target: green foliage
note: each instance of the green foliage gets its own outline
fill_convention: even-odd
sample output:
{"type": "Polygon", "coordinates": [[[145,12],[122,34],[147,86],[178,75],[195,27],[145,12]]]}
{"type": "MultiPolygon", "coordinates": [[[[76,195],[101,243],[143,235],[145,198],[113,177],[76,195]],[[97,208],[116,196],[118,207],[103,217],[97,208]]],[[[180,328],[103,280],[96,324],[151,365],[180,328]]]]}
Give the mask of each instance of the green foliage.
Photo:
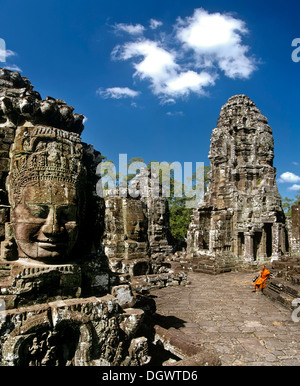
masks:
{"type": "Polygon", "coordinates": [[[144,159],[140,157],[134,157],[130,159],[128,163],[128,166],[135,162],[138,162],[145,163],[144,159]]]}
{"type": "MultiPolygon", "coordinates": [[[[174,191],[175,187],[174,170],[171,169],[170,174],[170,196],[168,199],[170,215],[170,226],[172,235],[175,239],[179,241],[181,239],[186,237],[188,228],[191,221],[192,208],[188,208],[186,204],[191,198],[187,197],[186,193],[188,193],[184,191],[184,184],[182,184],[182,197],[177,197],[174,191]]],[[[204,166],[204,190],[206,191],[208,183],[208,173],[210,170],[210,166],[204,166]]],[[[196,172],[193,173],[192,180],[194,185],[196,178],[196,172]]],[[[162,182],[162,172],[160,169],[160,182],[162,182]]],[[[151,161],[148,165],[148,167],[151,167],[151,163],[156,161],[151,161]]]]}
{"type": "Polygon", "coordinates": [[[282,207],[284,211],[287,216],[291,216],[291,210],[292,206],[296,205],[300,203],[300,190],[299,193],[297,193],[293,199],[287,198],[289,197],[282,198],[282,207]]]}
{"type": "MultiPolygon", "coordinates": [[[[169,199],[170,220],[170,224],[171,232],[176,241],[186,237],[188,228],[191,221],[192,208],[186,207],[186,202],[192,199],[186,196],[184,190],[184,185],[183,188],[183,197],[174,197],[174,178],[171,173],[171,195],[169,199]]],[[[207,190],[208,180],[208,173],[210,170],[210,166],[204,166],[204,183],[205,191],[207,190]]],[[[195,181],[196,171],[193,175],[193,181],[195,181]]]]}
{"type": "Polygon", "coordinates": [[[170,224],[171,232],[173,236],[176,240],[180,240],[182,238],[186,237],[187,232],[191,219],[192,209],[185,206],[187,200],[190,200],[185,197],[180,198],[168,198],[169,203],[170,217],[170,224]]]}

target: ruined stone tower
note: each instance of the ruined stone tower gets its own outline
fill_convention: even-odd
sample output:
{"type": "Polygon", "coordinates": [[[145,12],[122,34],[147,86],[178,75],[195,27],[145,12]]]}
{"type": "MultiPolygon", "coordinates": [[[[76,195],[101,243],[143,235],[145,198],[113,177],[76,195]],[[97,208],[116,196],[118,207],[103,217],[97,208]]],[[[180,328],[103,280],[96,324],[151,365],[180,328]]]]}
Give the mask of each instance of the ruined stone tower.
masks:
{"type": "Polygon", "coordinates": [[[155,188],[157,191],[157,195],[154,194],[154,190],[151,185],[151,169],[145,167],[132,179],[128,188],[132,193],[138,191],[137,197],[133,198],[133,194],[126,193],[126,197],[119,197],[119,189],[112,189],[105,201],[105,229],[103,241],[105,252],[108,258],[111,269],[115,272],[124,273],[129,273],[134,276],[156,273],[162,268],[161,262],[173,251],[172,239],[169,221],[169,208],[167,198],[162,196],[162,187],[159,183],[155,188]]]}
{"type": "Polygon", "coordinates": [[[237,95],[230,98],[226,104],[222,107],[216,128],[212,132],[209,158],[211,163],[210,182],[204,199],[194,211],[187,235],[188,252],[198,256],[200,265],[207,262],[214,267],[214,272],[222,272],[238,265],[251,265],[277,259],[286,252],[287,246],[285,223],[285,218],[281,205],[281,199],[276,184],[276,170],[273,166],[274,151],[274,143],[271,128],[266,117],[262,115],[260,111],[252,100],[244,95],[237,95]]]}

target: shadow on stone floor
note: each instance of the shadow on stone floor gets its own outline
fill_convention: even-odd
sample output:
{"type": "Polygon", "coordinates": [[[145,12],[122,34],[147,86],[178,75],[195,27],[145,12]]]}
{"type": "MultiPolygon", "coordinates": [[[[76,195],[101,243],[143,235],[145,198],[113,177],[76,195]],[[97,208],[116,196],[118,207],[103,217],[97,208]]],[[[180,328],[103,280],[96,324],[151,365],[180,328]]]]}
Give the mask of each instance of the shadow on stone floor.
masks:
{"type": "Polygon", "coordinates": [[[174,316],[166,316],[156,313],[154,316],[155,322],[162,327],[166,329],[174,328],[177,329],[184,327],[187,322],[187,321],[184,320],[176,317],[174,316]]]}

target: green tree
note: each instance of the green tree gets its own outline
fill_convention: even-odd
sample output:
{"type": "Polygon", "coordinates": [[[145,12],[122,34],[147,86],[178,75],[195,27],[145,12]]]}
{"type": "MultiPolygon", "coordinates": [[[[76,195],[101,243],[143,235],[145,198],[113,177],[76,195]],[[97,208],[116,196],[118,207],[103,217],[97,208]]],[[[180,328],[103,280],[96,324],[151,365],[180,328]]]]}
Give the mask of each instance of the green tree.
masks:
{"type": "MultiPolygon", "coordinates": [[[[127,165],[127,169],[128,168],[134,163],[145,163],[144,159],[140,157],[134,157],[130,159],[127,165]]],[[[128,173],[127,176],[127,182],[128,182],[136,176],[140,170],[139,169],[135,172],[137,173],[128,173]]]]}
{"type": "MultiPolygon", "coordinates": [[[[171,232],[176,241],[186,237],[188,228],[191,221],[192,208],[187,207],[187,202],[192,198],[187,197],[183,187],[183,193],[182,197],[174,197],[174,189],[172,189],[172,184],[174,187],[174,173],[171,173],[171,194],[169,198],[168,198],[170,214],[170,224],[171,232]]],[[[204,166],[204,192],[206,192],[208,183],[208,173],[210,170],[210,166],[204,166]]],[[[193,175],[193,184],[195,183],[196,171],[193,175]]]]}
{"type": "Polygon", "coordinates": [[[291,216],[291,210],[292,206],[296,205],[300,203],[300,190],[295,196],[293,199],[287,198],[289,197],[282,198],[282,207],[284,211],[284,212],[287,216],[291,216]]]}

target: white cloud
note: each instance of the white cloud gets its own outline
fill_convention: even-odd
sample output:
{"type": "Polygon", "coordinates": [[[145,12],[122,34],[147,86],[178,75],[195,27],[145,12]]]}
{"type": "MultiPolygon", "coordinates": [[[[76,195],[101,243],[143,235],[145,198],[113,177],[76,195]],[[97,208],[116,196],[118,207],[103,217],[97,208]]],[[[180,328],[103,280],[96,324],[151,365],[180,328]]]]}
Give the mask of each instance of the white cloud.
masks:
{"type": "Polygon", "coordinates": [[[176,104],[176,100],[173,98],[165,98],[161,100],[160,104],[163,105],[171,105],[176,104]]]}
{"type": "Polygon", "coordinates": [[[22,72],[21,68],[18,66],[14,64],[10,65],[4,65],[4,68],[12,71],[22,72]]]}
{"type": "Polygon", "coordinates": [[[160,77],[168,77],[168,74],[176,69],[177,66],[174,60],[174,55],[170,52],[161,47],[159,43],[151,40],[144,39],[136,42],[131,42],[126,44],[120,48],[120,53],[119,58],[125,60],[130,59],[134,57],[143,57],[143,60],[138,63],[135,63],[134,66],[137,72],[135,75],[138,75],[142,78],[149,77],[153,78],[160,77]]]}
{"type": "Polygon", "coordinates": [[[176,111],[174,112],[167,112],[166,115],[171,116],[184,116],[184,113],[181,111],[176,111]]]}
{"type": "Polygon", "coordinates": [[[248,78],[255,69],[254,59],[246,57],[249,47],[241,44],[242,38],[240,37],[248,32],[243,21],[226,14],[215,13],[210,14],[203,9],[196,9],[193,16],[185,19],[179,19],[176,27],[178,39],[183,43],[186,49],[192,49],[195,55],[195,59],[201,67],[203,63],[210,64],[216,64],[220,69],[224,71],[225,75],[231,78],[248,78]]]}
{"type": "Polygon", "coordinates": [[[0,39],[0,64],[1,62],[5,63],[1,66],[4,68],[9,70],[14,71],[22,72],[21,68],[18,66],[14,64],[6,64],[6,59],[15,56],[17,56],[17,53],[11,50],[7,50],[5,45],[5,41],[2,39],[0,39]]]}
{"type": "MultiPolygon", "coordinates": [[[[134,40],[116,46],[112,52],[112,59],[125,61],[130,60],[134,69],[133,77],[137,77],[143,80],[149,81],[153,93],[158,96],[163,104],[173,102],[178,97],[184,97],[192,93],[202,95],[206,93],[206,88],[214,85],[221,72],[231,78],[249,78],[256,68],[253,58],[248,57],[249,47],[242,44],[242,37],[248,32],[244,22],[227,14],[215,13],[209,14],[205,9],[196,9],[193,15],[184,19],[178,18],[174,27],[175,35],[160,34],[160,40],[138,36],[146,30],[142,25],[117,24],[116,29],[128,32],[133,35],[134,40]]],[[[153,30],[164,24],[158,20],[150,19],[150,28],[153,30]]]]}
{"type": "Polygon", "coordinates": [[[300,177],[291,172],[286,172],[282,174],[278,180],[279,183],[299,183],[300,181],[300,177]]]}
{"type": "Polygon", "coordinates": [[[11,50],[6,50],[6,57],[17,56],[17,53],[11,50]]]}
{"type": "Polygon", "coordinates": [[[177,72],[176,72],[179,67],[176,63],[174,54],[161,47],[158,42],[144,39],[136,42],[131,42],[126,44],[122,47],[118,47],[114,52],[114,56],[120,59],[125,60],[131,59],[137,57],[141,58],[141,60],[133,64],[135,70],[134,76],[138,76],[142,79],[147,79],[151,81],[152,87],[155,94],[165,93],[165,82],[171,78],[176,76],[177,72]]]}
{"type": "Polygon", "coordinates": [[[155,19],[150,19],[150,28],[154,30],[163,25],[163,23],[162,22],[155,19]]]}
{"type": "Polygon", "coordinates": [[[288,190],[293,191],[300,191],[300,185],[297,184],[293,184],[292,186],[288,188],[288,190]]]}
{"type": "Polygon", "coordinates": [[[188,46],[198,50],[215,52],[216,47],[221,48],[225,46],[237,44],[241,41],[240,35],[238,35],[236,31],[243,33],[247,32],[243,21],[234,18],[225,14],[216,13],[210,14],[203,9],[195,9],[193,17],[188,17],[184,20],[180,18],[178,19],[177,28],[177,35],[181,41],[187,44],[188,46]]]}
{"type": "Polygon", "coordinates": [[[116,31],[123,31],[132,35],[140,35],[144,33],[145,28],[143,25],[139,24],[134,25],[132,24],[119,23],[114,26],[114,27],[116,31]]]}
{"type": "Polygon", "coordinates": [[[295,161],[293,161],[292,164],[298,166],[299,166],[299,163],[295,161]]]}
{"type": "Polygon", "coordinates": [[[96,92],[105,99],[111,98],[115,99],[128,98],[133,98],[139,95],[140,93],[127,87],[121,88],[123,87],[115,87],[111,88],[108,88],[104,90],[105,89],[99,88],[96,92]]]}
{"type": "Polygon", "coordinates": [[[5,58],[5,59],[9,57],[15,56],[17,55],[14,51],[5,49],[6,48],[2,47],[4,48],[0,47],[0,56],[1,58],[5,58]]]}
{"type": "Polygon", "coordinates": [[[181,72],[177,77],[171,79],[167,82],[168,94],[182,95],[187,94],[191,91],[198,93],[203,93],[203,87],[214,84],[214,77],[208,73],[203,71],[200,74],[193,71],[181,72]]]}
{"type": "MultiPolygon", "coordinates": [[[[183,71],[180,65],[176,63],[176,53],[165,49],[157,42],[144,39],[136,42],[131,42],[126,44],[122,47],[117,47],[113,54],[115,58],[126,60],[137,57],[141,59],[133,64],[135,71],[134,76],[138,76],[142,79],[147,79],[151,81],[153,92],[158,95],[164,98],[169,102],[168,96],[180,96],[189,94],[192,91],[198,93],[203,92],[203,87],[214,84],[214,77],[210,74],[203,71],[200,74],[194,71],[183,71]]],[[[175,100],[171,98],[172,102],[175,100]]]]}

